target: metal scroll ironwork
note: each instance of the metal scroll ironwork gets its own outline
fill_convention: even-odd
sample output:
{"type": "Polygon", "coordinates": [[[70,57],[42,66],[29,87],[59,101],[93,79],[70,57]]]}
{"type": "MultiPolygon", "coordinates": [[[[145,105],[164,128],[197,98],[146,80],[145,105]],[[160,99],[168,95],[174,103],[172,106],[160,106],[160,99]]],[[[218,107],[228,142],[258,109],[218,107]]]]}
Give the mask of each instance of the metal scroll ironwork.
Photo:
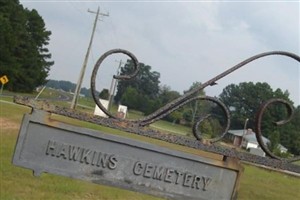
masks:
{"type": "MultiPolygon", "coordinates": [[[[283,125],[287,123],[292,119],[294,112],[293,106],[287,101],[286,100],[275,98],[277,99],[271,99],[267,101],[261,105],[258,112],[257,111],[256,122],[256,129],[255,127],[256,137],[258,142],[265,153],[272,158],[278,159],[282,159],[282,158],[276,155],[269,150],[267,146],[263,141],[262,136],[262,129],[261,131],[262,119],[264,114],[268,107],[273,104],[282,104],[286,107],[288,116],[286,117],[288,118],[283,120],[273,123],[277,126],[283,125]]],[[[291,162],[295,161],[300,160],[300,156],[298,156],[290,159],[286,159],[287,162],[291,162]]]]}
{"type": "MultiPolygon", "coordinates": [[[[166,116],[181,107],[193,101],[204,101],[202,100],[210,101],[218,105],[222,110],[225,116],[226,120],[226,125],[223,132],[219,137],[208,140],[212,143],[216,142],[222,139],[228,131],[230,126],[230,113],[228,109],[221,101],[216,98],[207,96],[196,96],[197,93],[207,87],[215,85],[217,81],[221,79],[242,67],[251,62],[260,58],[267,57],[265,56],[279,55],[288,57],[300,62],[300,57],[297,55],[289,52],[279,51],[274,51],[258,54],[247,59],[241,62],[209,80],[178,98],[174,100],[157,110],[151,114],[143,118],[135,120],[119,119],[109,112],[101,103],[98,98],[96,94],[96,79],[97,73],[103,61],[109,56],[113,54],[120,53],[124,54],[128,56],[133,60],[134,66],[134,71],[132,74],[123,76],[114,76],[115,79],[122,80],[128,80],[134,78],[138,74],[139,68],[139,64],[137,58],[130,52],[126,50],[120,49],[112,49],[101,56],[96,63],[92,73],[91,80],[91,85],[92,95],[95,102],[103,112],[111,118],[126,122],[135,124],[141,126],[145,126],[155,122],[166,116]]],[[[277,122],[277,126],[283,124],[289,121],[292,117],[293,111],[293,107],[287,102],[281,99],[272,99],[263,104],[257,115],[256,126],[256,135],[258,142],[267,155],[273,158],[277,159],[281,159],[281,158],[273,154],[266,146],[263,142],[262,138],[261,123],[263,114],[267,107],[271,104],[276,102],[285,104],[289,112],[289,119],[283,121],[277,122]]],[[[197,140],[202,140],[201,133],[198,129],[199,125],[204,120],[211,115],[207,115],[208,116],[203,117],[196,122],[193,127],[193,133],[197,140]]],[[[288,160],[289,161],[299,160],[299,157],[288,160]]]]}

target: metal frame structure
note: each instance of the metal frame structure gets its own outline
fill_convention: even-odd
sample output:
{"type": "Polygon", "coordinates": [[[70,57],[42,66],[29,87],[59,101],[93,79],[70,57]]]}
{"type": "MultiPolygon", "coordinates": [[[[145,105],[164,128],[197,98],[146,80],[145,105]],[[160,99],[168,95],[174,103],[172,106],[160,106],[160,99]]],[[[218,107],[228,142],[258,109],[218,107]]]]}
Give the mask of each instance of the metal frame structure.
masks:
{"type": "MultiPolygon", "coordinates": [[[[195,94],[207,87],[215,84],[219,80],[249,63],[253,61],[264,57],[277,55],[284,56],[294,59],[300,63],[300,57],[297,55],[289,52],[279,51],[272,51],[255,55],[243,61],[211,79],[164,106],[151,114],[141,119],[135,120],[128,120],[124,119],[121,121],[132,124],[136,124],[142,126],[148,125],[166,116],[172,112],[185,105],[193,101],[200,101],[204,100],[213,102],[220,106],[223,112],[227,122],[223,132],[220,137],[215,138],[209,141],[212,143],[216,142],[222,139],[228,131],[230,126],[230,112],[228,108],[219,100],[217,98],[206,96],[195,97],[195,94]]],[[[102,62],[110,55],[118,53],[122,53],[128,56],[133,60],[134,66],[134,71],[131,75],[123,76],[114,76],[115,79],[123,80],[127,80],[132,79],[137,75],[139,70],[139,66],[137,58],[130,52],[126,50],[120,49],[113,49],[103,54],[98,60],[95,65],[91,78],[91,87],[93,98],[95,102],[103,112],[113,119],[117,118],[109,112],[100,102],[96,94],[96,76],[102,62]]],[[[296,157],[291,159],[283,159],[273,154],[266,146],[262,141],[262,134],[261,127],[262,117],[267,107],[272,104],[279,103],[285,105],[287,109],[289,114],[288,119],[280,121],[275,123],[277,125],[282,125],[288,122],[292,119],[293,113],[293,106],[289,102],[282,99],[271,99],[263,104],[259,110],[257,114],[256,121],[256,136],[258,141],[260,145],[267,155],[273,158],[283,160],[290,162],[300,160],[300,157],[296,157]]],[[[199,119],[193,126],[193,134],[198,140],[202,140],[201,133],[198,129],[199,125],[205,118],[209,117],[209,115],[199,119]]]]}
{"type": "Polygon", "coordinates": [[[134,70],[132,74],[126,75],[117,75],[113,78],[120,80],[129,80],[134,78],[139,72],[139,63],[134,54],[126,50],[120,49],[112,49],[101,56],[97,61],[93,70],[91,78],[91,87],[93,99],[97,105],[109,118],[102,118],[77,111],[52,105],[46,102],[40,103],[28,98],[20,97],[15,97],[15,102],[50,112],[106,126],[118,129],[124,131],[158,139],[173,143],[220,154],[230,157],[236,157],[242,160],[255,163],[288,170],[300,173],[299,168],[289,163],[300,159],[300,156],[288,159],[279,157],[273,154],[262,141],[262,132],[261,127],[263,116],[267,108],[272,104],[282,104],[286,106],[288,113],[287,119],[274,123],[277,125],[282,125],[290,121],[293,115],[293,106],[288,102],[282,99],[271,99],[262,105],[257,113],[256,122],[256,134],[257,140],[262,148],[269,157],[262,158],[237,151],[233,149],[228,149],[221,147],[215,143],[223,138],[227,132],[230,126],[230,112],[226,105],[218,99],[214,97],[204,96],[195,97],[195,94],[207,87],[215,84],[219,80],[249,63],[255,60],[268,56],[274,56],[276,55],[288,57],[300,62],[300,57],[292,53],[281,51],[275,51],[258,54],[247,59],[232,67],[220,74],[209,80],[180,97],[176,99],[149,115],[141,119],[134,120],[120,119],[115,116],[106,109],[100,102],[96,93],[96,77],[101,64],[109,55],[120,53],[127,55],[133,60],[134,66],[134,70]],[[197,140],[187,137],[162,133],[156,130],[152,130],[146,126],[166,116],[181,107],[193,101],[203,101],[203,100],[212,102],[221,108],[224,114],[226,124],[222,133],[217,137],[210,140],[206,140],[202,138],[201,133],[198,128],[203,121],[211,115],[207,115],[198,119],[193,126],[193,134],[197,140]]]}

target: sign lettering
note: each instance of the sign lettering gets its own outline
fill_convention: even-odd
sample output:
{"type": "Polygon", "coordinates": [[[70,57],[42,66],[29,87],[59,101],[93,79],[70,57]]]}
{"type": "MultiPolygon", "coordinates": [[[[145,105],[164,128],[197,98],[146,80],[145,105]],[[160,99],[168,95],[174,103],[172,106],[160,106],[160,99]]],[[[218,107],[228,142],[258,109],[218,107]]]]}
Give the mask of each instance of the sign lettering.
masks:
{"type": "Polygon", "coordinates": [[[222,160],[218,161],[177,151],[171,150],[143,142],[72,126],[57,122],[49,121],[46,113],[34,111],[33,114],[28,114],[24,117],[19,136],[13,160],[14,165],[25,167],[33,170],[35,175],[45,172],[84,180],[99,184],[106,184],[113,186],[167,198],[178,199],[231,199],[235,194],[235,186],[241,169],[237,163],[229,164],[222,160]]]}

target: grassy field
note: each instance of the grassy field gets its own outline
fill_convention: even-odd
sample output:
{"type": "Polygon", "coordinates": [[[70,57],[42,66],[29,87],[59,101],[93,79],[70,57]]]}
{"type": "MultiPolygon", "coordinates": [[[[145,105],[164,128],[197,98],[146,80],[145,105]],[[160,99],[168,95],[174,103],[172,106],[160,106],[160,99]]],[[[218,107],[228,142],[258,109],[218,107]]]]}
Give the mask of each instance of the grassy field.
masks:
{"type": "MultiPolygon", "coordinates": [[[[94,200],[98,199],[103,200],[119,200],[160,199],[154,197],[137,193],[100,185],[93,184],[81,181],[49,174],[44,174],[40,177],[34,177],[31,171],[29,170],[13,166],[11,163],[13,152],[16,141],[19,128],[23,113],[27,113],[31,111],[27,107],[0,102],[0,123],[1,127],[0,132],[0,176],[1,180],[0,191],[0,199],[6,200],[21,199],[83,199],[94,200]]],[[[240,188],[238,198],[240,200],[264,199],[277,200],[286,199],[293,200],[300,199],[300,178],[290,176],[285,174],[267,170],[244,164],[245,171],[241,179],[240,188]]],[[[69,123],[115,134],[120,134],[124,136],[140,140],[145,140],[145,138],[133,134],[125,133],[104,127],[59,116],[53,116],[53,118],[69,123]]],[[[196,150],[191,149],[147,138],[147,142],[156,143],[157,145],[192,153],[197,154],[196,150]]]]}
{"type": "MultiPolygon", "coordinates": [[[[168,132],[183,135],[192,134],[192,129],[188,127],[176,124],[161,120],[158,121],[150,125],[152,128],[166,132],[168,132]]],[[[70,101],[51,101],[52,104],[62,107],[66,107],[69,108],[72,97],[69,93],[60,91],[54,90],[50,88],[46,88],[41,94],[38,99],[54,99],[59,97],[63,94],[65,96],[69,96],[70,100],[70,101]]],[[[77,106],[77,110],[88,113],[94,113],[95,103],[92,98],[83,97],[79,97],[77,106]]],[[[133,110],[129,110],[127,114],[127,119],[139,119],[144,117],[143,113],[133,110]]],[[[9,95],[24,95],[34,97],[39,93],[35,92],[32,94],[17,94],[6,91],[5,90],[4,94],[9,95]]],[[[11,102],[13,101],[13,97],[11,96],[0,96],[0,100],[10,101],[11,102]]],[[[117,113],[117,105],[112,105],[110,111],[113,115],[117,113]]]]}

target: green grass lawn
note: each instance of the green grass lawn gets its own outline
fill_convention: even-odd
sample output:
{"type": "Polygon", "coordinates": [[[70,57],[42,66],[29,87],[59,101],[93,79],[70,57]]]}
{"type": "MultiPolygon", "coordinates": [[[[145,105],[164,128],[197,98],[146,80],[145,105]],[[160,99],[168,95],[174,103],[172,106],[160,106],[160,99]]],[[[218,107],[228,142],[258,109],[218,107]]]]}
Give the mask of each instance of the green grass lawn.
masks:
{"type": "MultiPolygon", "coordinates": [[[[73,96],[69,93],[52,89],[51,88],[47,88],[40,94],[39,99],[48,99],[49,97],[49,101],[53,104],[62,107],[70,108],[73,96]],[[62,95],[67,96],[69,96],[70,100],[70,101],[58,101],[52,100],[62,95]]],[[[173,133],[181,135],[192,135],[192,128],[176,124],[162,120],[160,120],[150,125],[152,128],[166,132],[171,133],[173,133]]],[[[96,105],[93,99],[92,98],[84,97],[79,97],[78,99],[78,103],[76,109],[83,112],[90,113],[90,114],[94,113],[95,105],[96,105]]],[[[141,112],[129,109],[126,118],[129,119],[140,119],[144,117],[144,114],[141,112]]],[[[10,95],[14,95],[29,96],[34,98],[38,94],[37,92],[31,93],[33,94],[23,93],[13,93],[8,91],[4,91],[4,94],[10,95]]],[[[110,109],[110,112],[115,115],[116,115],[118,107],[117,105],[113,104],[110,109]]],[[[6,97],[8,96],[1,96],[0,94],[0,100],[10,101],[14,101],[12,96],[6,97]]]]}
{"type": "Polygon", "coordinates": [[[79,200],[84,199],[95,200],[102,199],[100,200],[117,199],[147,200],[158,199],[151,196],[140,194],[133,192],[86,182],[49,174],[43,174],[39,177],[34,177],[31,170],[16,167],[11,164],[12,157],[17,138],[18,131],[23,114],[24,113],[29,113],[30,109],[23,106],[7,104],[7,103],[0,102],[0,117],[1,121],[0,138],[0,157],[1,161],[0,170],[1,183],[0,188],[0,199],[6,200],[41,199],[75,199],[79,200]]]}
{"type": "Polygon", "coordinates": [[[161,120],[157,121],[149,126],[155,129],[161,130],[165,132],[176,133],[176,134],[185,135],[191,135],[192,133],[192,129],[189,127],[184,126],[161,120]]]}
{"type": "Polygon", "coordinates": [[[238,199],[245,200],[261,199],[262,200],[295,200],[300,199],[300,178],[293,177],[289,175],[277,172],[259,168],[252,166],[244,164],[245,170],[243,176],[241,180],[241,186],[239,192],[240,194],[238,199]]]}
{"type": "MultiPolygon", "coordinates": [[[[12,165],[11,161],[21,120],[24,113],[29,113],[30,109],[26,107],[0,102],[0,117],[1,121],[0,138],[0,176],[1,180],[0,191],[0,199],[6,200],[41,199],[78,199],[94,200],[98,199],[103,200],[143,200],[141,199],[149,200],[160,199],[154,197],[111,187],[104,186],[54,175],[48,174],[43,174],[39,177],[34,177],[31,170],[21,168],[12,165]]],[[[277,172],[263,169],[254,166],[243,164],[245,170],[242,176],[238,196],[238,200],[263,200],[267,199],[274,200],[289,199],[287,200],[300,199],[300,178],[277,172]]],[[[188,148],[153,139],[146,138],[137,135],[118,131],[105,127],[60,116],[54,115],[52,118],[72,124],[98,130],[133,138],[140,140],[146,140],[151,143],[170,148],[192,153],[197,154],[198,150],[188,148]]]]}

